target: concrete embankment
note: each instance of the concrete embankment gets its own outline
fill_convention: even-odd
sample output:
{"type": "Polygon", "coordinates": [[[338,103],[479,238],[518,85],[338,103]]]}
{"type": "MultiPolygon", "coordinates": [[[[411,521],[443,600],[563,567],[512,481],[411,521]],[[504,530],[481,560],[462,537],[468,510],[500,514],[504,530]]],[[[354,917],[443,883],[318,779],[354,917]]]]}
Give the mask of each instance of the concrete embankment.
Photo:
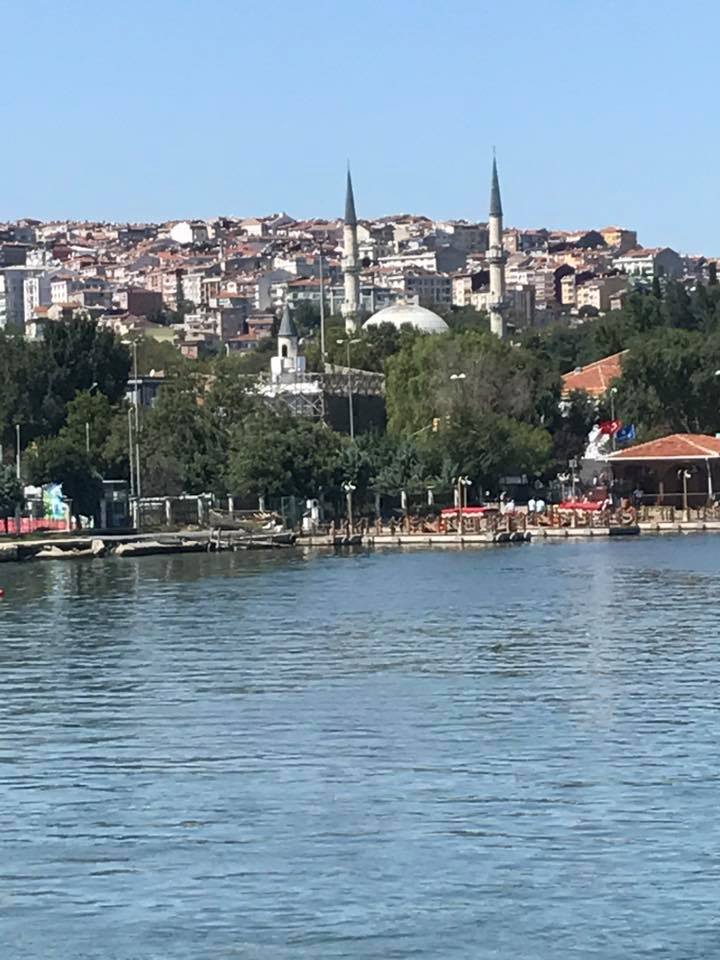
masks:
{"type": "Polygon", "coordinates": [[[46,540],[24,539],[0,543],[0,563],[33,560],[54,560],[89,559],[112,555],[123,558],[236,550],[264,550],[299,546],[309,549],[334,549],[352,547],[373,548],[412,547],[421,548],[489,546],[497,544],[527,543],[533,540],[557,540],[668,534],[683,534],[720,531],[720,521],[644,522],[634,525],[604,527],[590,526],[532,526],[523,531],[488,531],[477,533],[407,533],[386,531],[347,535],[338,532],[296,536],[286,533],[273,536],[248,537],[232,540],[219,537],[217,531],[185,531],[174,534],[147,534],[55,537],[46,540]]]}
{"type": "Polygon", "coordinates": [[[124,558],[191,553],[275,549],[291,547],[295,542],[295,535],[286,531],[273,533],[229,536],[220,534],[215,530],[188,530],[170,534],[126,534],[94,536],[90,534],[83,536],[56,537],[45,539],[21,539],[0,544],[0,563],[34,560],[57,560],[88,559],[111,555],[124,558]]]}

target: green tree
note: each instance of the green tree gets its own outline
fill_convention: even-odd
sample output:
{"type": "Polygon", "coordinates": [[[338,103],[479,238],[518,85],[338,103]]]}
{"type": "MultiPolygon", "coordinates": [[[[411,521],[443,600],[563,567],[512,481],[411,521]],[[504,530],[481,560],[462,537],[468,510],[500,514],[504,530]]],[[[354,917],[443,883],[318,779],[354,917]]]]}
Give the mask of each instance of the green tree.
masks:
{"type": "Polygon", "coordinates": [[[720,339],[717,335],[709,340],[700,332],[665,328],[634,340],[623,364],[623,373],[617,385],[616,411],[623,421],[635,423],[643,439],[672,432],[694,432],[713,433],[720,428],[720,378],[714,374],[720,366],[720,339]]]}
{"type": "Polygon", "coordinates": [[[436,304],[430,304],[428,308],[443,318],[450,328],[458,332],[476,330],[488,332],[490,328],[488,312],[478,310],[472,306],[458,307],[446,307],[436,304]]]}
{"type": "Polygon", "coordinates": [[[130,357],[127,349],[109,331],[99,328],[96,322],[79,317],[66,322],[48,324],[44,341],[40,344],[35,375],[45,386],[41,410],[45,434],[57,433],[65,421],[67,406],[77,393],[95,387],[113,403],[119,401],[124,394],[130,369],[130,357]]]}
{"type": "Polygon", "coordinates": [[[185,366],[189,363],[174,343],[168,340],[159,340],[149,336],[139,338],[137,347],[138,361],[138,372],[140,376],[149,376],[153,371],[157,372],[161,371],[167,374],[185,366]]]}
{"type": "Polygon", "coordinates": [[[155,407],[142,413],[140,437],[142,481],[143,493],[149,496],[174,495],[184,492],[197,494],[211,491],[222,492],[222,451],[218,448],[217,437],[206,407],[208,378],[183,372],[168,379],[159,391],[155,407]]]}
{"type": "Polygon", "coordinates": [[[0,431],[1,441],[6,447],[15,443],[15,424],[21,423],[23,431],[23,438],[27,441],[41,433],[47,428],[41,411],[46,391],[46,378],[39,344],[27,341],[22,336],[0,332],[0,431]]]}
{"type": "Polygon", "coordinates": [[[62,485],[63,495],[71,501],[72,512],[79,524],[81,516],[97,518],[103,490],[102,481],[86,451],[64,437],[40,439],[31,450],[27,459],[30,481],[35,484],[58,483],[62,485]]]}
{"type": "Polygon", "coordinates": [[[384,454],[372,484],[374,490],[382,494],[396,496],[403,490],[408,494],[417,494],[426,488],[429,475],[426,463],[414,438],[410,437],[389,437],[385,447],[384,454]]]}
{"type": "Polygon", "coordinates": [[[560,397],[560,379],[545,366],[536,354],[502,341],[488,333],[469,331],[438,336],[420,336],[405,345],[388,363],[386,393],[390,430],[397,433],[414,434],[430,430],[433,420],[451,418],[463,410],[471,410],[477,419],[492,413],[539,422],[552,415],[560,397]]]}
{"type": "MultiPolygon", "coordinates": [[[[385,372],[388,359],[398,352],[402,346],[421,335],[408,325],[399,331],[393,324],[384,323],[379,325],[361,329],[357,334],[351,335],[354,341],[351,345],[350,361],[352,368],[375,372],[385,372]]],[[[328,363],[346,367],[347,361],[346,333],[343,321],[339,318],[332,318],[326,325],[326,354],[328,363]]],[[[319,336],[303,346],[308,369],[320,371],[322,366],[319,336]]]]}
{"type": "Polygon", "coordinates": [[[429,451],[437,464],[456,463],[461,473],[469,476],[478,489],[497,489],[502,476],[512,474],[543,475],[551,464],[552,437],[546,429],[500,414],[490,413],[477,418],[470,409],[455,417],[429,440],[429,451]]]}
{"type": "Polygon", "coordinates": [[[235,429],[229,456],[228,487],[232,494],[246,498],[292,496],[303,498],[318,497],[322,492],[336,491],[342,480],[340,473],[340,460],[344,439],[324,425],[292,414],[284,407],[273,408],[265,406],[235,429]]]}
{"type": "Polygon", "coordinates": [[[12,467],[5,465],[0,465],[0,516],[5,522],[5,528],[7,531],[7,519],[15,515],[18,508],[22,506],[23,502],[23,493],[22,486],[16,475],[15,471],[12,467]]]}
{"type": "Polygon", "coordinates": [[[116,409],[105,394],[93,391],[80,391],[68,404],[65,424],[59,434],[79,449],[86,449],[96,469],[103,474],[106,470],[105,449],[112,427],[113,415],[116,409]]]}

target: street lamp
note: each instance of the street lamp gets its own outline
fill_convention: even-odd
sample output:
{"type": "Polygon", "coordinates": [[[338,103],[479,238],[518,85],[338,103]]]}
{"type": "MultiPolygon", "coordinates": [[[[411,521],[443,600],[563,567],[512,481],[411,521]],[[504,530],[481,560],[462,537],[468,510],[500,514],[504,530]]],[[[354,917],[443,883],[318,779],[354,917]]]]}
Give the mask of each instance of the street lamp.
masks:
{"type": "Polygon", "coordinates": [[[678,476],[682,476],[683,484],[683,513],[685,522],[689,522],[689,512],[688,495],[687,482],[693,475],[693,471],[687,468],[683,468],[677,471],[678,476]]]}
{"type": "Polygon", "coordinates": [[[461,381],[466,379],[466,373],[454,373],[450,375],[450,381],[461,381]]]}
{"type": "Polygon", "coordinates": [[[611,417],[611,421],[613,424],[613,432],[611,436],[611,442],[612,450],[616,451],[616,432],[614,428],[615,416],[615,397],[618,391],[616,387],[611,387],[610,391],[611,417]]]}
{"type": "Polygon", "coordinates": [[[561,499],[566,501],[567,497],[567,490],[566,485],[570,478],[570,474],[564,473],[558,473],[557,478],[561,485],[561,499]]]}
{"type": "Polygon", "coordinates": [[[578,466],[578,461],[574,458],[569,460],[568,465],[571,471],[572,493],[572,497],[575,501],[576,493],[576,470],[578,466]]]}
{"type": "Polygon", "coordinates": [[[460,476],[456,479],[457,489],[458,527],[458,532],[462,537],[464,524],[463,522],[464,518],[463,511],[467,504],[468,487],[472,485],[472,480],[466,476],[460,476]]]}
{"type": "Polygon", "coordinates": [[[341,345],[345,344],[346,348],[346,357],[348,406],[349,414],[349,430],[351,440],[354,440],[354,415],[353,408],[352,385],[350,362],[350,348],[351,344],[355,344],[360,342],[360,338],[348,338],[338,339],[336,344],[341,345]]]}
{"type": "Polygon", "coordinates": [[[342,484],[342,488],[345,493],[346,497],[347,512],[348,534],[352,532],[353,527],[352,504],[352,497],[353,493],[356,489],[356,485],[348,481],[347,481],[342,484]]]}
{"type": "MultiPolygon", "coordinates": [[[[131,340],[122,340],[124,344],[132,346],[133,360],[133,368],[134,390],[133,400],[134,408],[134,455],[136,479],[135,480],[135,492],[139,501],[141,497],[141,482],[140,459],[139,436],[139,394],[138,371],[138,340],[135,338],[131,340]]],[[[139,514],[139,503],[138,505],[138,516],[139,514]]]]}
{"type": "Polygon", "coordinates": [[[135,495],[135,480],[134,461],[133,450],[134,446],[133,439],[133,415],[132,408],[129,406],[127,411],[128,417],[128,442],[129,464],[130,496],[133,499],[135,495]]]}

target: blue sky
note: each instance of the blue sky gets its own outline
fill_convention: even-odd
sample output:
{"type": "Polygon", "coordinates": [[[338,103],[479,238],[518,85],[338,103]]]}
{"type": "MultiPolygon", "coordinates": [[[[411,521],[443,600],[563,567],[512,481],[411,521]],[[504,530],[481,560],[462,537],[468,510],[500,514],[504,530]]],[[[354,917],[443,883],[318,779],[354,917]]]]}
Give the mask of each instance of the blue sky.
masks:
{"type": "Polygon", "coordinates": [[[707,0],[544,0],[487,3],[483,0],[310,0],[306,3],[233,0],[38,0],[32,3],[2,0],[3,46],[3,147],[0,153],[0,220],[22,216],[149,220],[197,216],[261,214],[283,209],[296,216],[342,215],[345,158],[351,158],[359,216],[411,211],[438,217],[486,218],[492,145],[496,144],[507,224],[575,228],[616,223],[637,228],[642,243],[671,245],[682,251],[720,254],[717,223],[720,128],[716,121],[717,39],[720,28],[720,4],[707,0]]]}

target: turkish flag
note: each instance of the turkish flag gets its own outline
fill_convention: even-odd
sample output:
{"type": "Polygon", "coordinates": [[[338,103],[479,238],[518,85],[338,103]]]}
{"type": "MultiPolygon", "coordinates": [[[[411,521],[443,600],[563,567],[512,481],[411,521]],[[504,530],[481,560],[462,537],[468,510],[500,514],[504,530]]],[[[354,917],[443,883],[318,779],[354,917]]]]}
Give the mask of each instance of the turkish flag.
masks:
{"type": "Polygon", "coordinates": [[[612,436],[616,434],[621,429],[622,425],[621,421],[617,420],[609,420],[600,422],[599,426],[601,434],[612,436]]]}

